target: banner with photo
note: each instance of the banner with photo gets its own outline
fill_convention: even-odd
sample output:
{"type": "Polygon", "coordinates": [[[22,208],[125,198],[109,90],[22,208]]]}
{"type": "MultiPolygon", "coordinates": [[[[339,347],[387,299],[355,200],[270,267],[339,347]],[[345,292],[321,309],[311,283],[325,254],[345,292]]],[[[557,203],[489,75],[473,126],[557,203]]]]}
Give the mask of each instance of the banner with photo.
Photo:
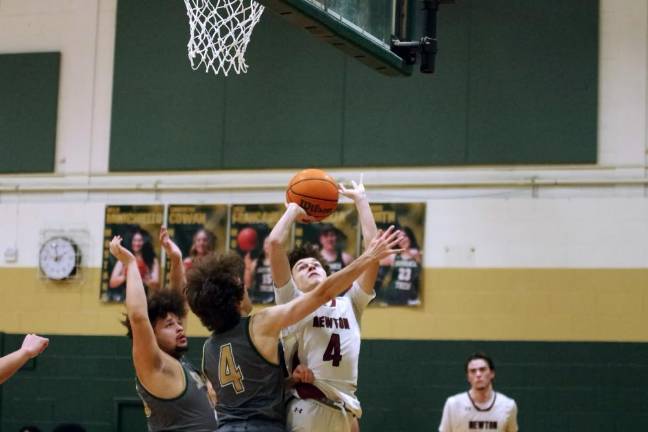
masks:
{"type": "Polygon", "coordinates": [[[421,304],[423,257],[425,213],[425,203],[383,203],[381,204],[372,204],[371,208],[379,229],[387,229],[390,225],[394,225],[405,233],[400,246],[404,251],[381,261],[378,277],[375,286],[376,298],[371,305],[382,306],[416,306],[421,304]]]}
{"type": "Polygon", "coordinates": [[[307,243],[318,247],[322,256],[327,262],[332,274],[340,270],[351,262],[358,254],[358,238],[359,234],[358,227],[358,216],[354,204],[348,203],[338,205],[337,209],[322,222],[306,224],[297,223],[295,227],[295,248],[307,243]]]}
{"type": "Polygon", "coordinates": [[[285,211],[285,206],[281,204],[242,204],[230,206],[230,249],[237,252],[244,260],[245,265],[244,282],[253,303],[258,304],[274,304],[273,282],[270,267],[269,258],[264,250],[264,243],[271,230],[285,211]]]}
{"type": "MultiPolygon", "coordinates": [[[[185,270],[189,270],[197,259],[212,253],[224,253],[227,249],[227,227],[228,205],[170,205],[168,208],[167,227],[170,236],[180,249],[184,259],[183,263],[185,270]]],[[[168,283],[169,263],[167,258],[165,266],[166,272],[166,283],[168,283]]]]}
{"type": "Polygon", "coordinates": [[[146,289],[159,289],[161,279],[160,262],[160,246],[158,236],[164,215],[164,205],[115,205],[106,207],[104,232],[102,272],[100,292],[100,299],[104,302],[123,302],[125,298],[125,288],[126,268],[109,253],[109,244],[114,235],[121,235],[123,239],[122,244],[134,254],[137,260],[138,268],[146,289]]]}

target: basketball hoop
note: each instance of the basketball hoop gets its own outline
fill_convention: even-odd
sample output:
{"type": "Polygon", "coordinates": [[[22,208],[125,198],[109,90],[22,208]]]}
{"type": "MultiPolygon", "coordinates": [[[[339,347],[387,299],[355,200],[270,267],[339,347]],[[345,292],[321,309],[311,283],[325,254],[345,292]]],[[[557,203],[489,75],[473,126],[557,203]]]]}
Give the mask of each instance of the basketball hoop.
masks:
{"type": "Polygon", "coordinates": [[[254,27],[259,21],[264,10],[263,6],[253,0],[184,0],[189,19],[190,35],[188,46],[188,55],[193,71],[204,65],[205,72],[212,71],[216,74],[222,73],[226,76],[232,69],[238,74],[247,72],[247,66],[244,55],[254,27]]]}

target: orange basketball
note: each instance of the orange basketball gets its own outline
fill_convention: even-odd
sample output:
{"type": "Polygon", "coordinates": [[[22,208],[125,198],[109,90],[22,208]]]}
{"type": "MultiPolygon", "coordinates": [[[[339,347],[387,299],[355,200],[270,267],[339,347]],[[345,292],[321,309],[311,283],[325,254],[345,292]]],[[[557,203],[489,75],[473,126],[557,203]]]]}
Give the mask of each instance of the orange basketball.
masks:
{"type": "Polygon", "coordinates": [[[319,221],[325,218],[335,211],[338,201],[338,186],[334,179],[321,169],[306,169],[299,172],[290,180],[286,194],[286,200],[297,204],[305,210],[307,214],[315,218],[319,221]]]}

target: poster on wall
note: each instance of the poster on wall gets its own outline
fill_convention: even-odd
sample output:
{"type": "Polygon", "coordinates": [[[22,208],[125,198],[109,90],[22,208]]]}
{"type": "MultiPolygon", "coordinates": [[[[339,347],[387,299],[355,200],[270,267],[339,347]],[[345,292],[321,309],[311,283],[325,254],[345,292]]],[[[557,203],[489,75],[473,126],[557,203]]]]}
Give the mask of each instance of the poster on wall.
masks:
{"type": "Polygon", "coordinates": [[[274,304],[274,294],[269,259],[265,250],[265,241],[271,230],[278,221],[285,210],[285,206],[281,204],[242,204],[240,205],[232,205],[230,209],[230,249],[236,252],[243,258],[245,266],[244,277],[244,283],[248,291],[251,301],[256,304],[274,304]]]}
{"type": "Polygon", "coordinates": [[[322,222],[306,224],[297,223],[295,227],[295,248],[308,243],[317,247],[332,273],[339,271],[351,262],[358,255],[358,239],[359,235],[358,218],[354,204],[346,203],[338,205],[337,209],[322,222]]]}
{"type": "MultiPolygon", "coordinates": [[[[180,249],[183,257],[183,265],[185,270],[189,270],[197,259],[215,253],[221,254],[227,250],[227,227],[228,205],[169,205],[168,210],[167,227],[170,236],[180,249]]],[[[165,264],[166,278],[165,285],[168,284],[169,264],[168,257],[165,264]]]]}
{"type": "Polygon", "coordinates": [[[405,233],[399,245],[403,252],[389,257],[381,261],[377,280],[375,286],[376,298],[371,304],[375,306],[416,306],[421,304],[421,300],[423,277],[423,253],[424,237],[425,203],[384,203],[380,204],[372,204],[371,208],[379,229],[386,229],[392,224],[405,233]]]}
{"type": "Polygon", "coordinates": [[[102,261],[102,271],[100,293],[100,299],[104,302],[123,302],[126,294],[125,286],[126,272],[124,266],[109,253],[109,244],[114,235],[121,235],[123,239],[122,244],[135,255],[140,273],[146,290],[159,288],[161,281],[159,231],[163,221],[164,209],[162,205],[143,206],[139,205],[115,205],[106,207],[102,261]]]}

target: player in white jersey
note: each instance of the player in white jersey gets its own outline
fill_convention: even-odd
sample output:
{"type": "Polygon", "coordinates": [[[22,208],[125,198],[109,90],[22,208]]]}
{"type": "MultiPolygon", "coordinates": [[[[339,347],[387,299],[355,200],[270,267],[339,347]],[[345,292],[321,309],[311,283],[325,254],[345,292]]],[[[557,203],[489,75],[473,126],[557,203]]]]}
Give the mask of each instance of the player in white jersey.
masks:
{"type": "Polygon", "coordinates": [[[515,401],[500,393],[494,391],[492,383],[495,376],[495,367],[492,359],[482,353],[477,353],[470,356],[467,360],[465,366],[468,381],[471,387],[468,391],[449,397],[446,401],[440,426],[438,432],[462,432],[483,431],[518,432],[517,417],[517,407],[515,401]]]}
{"type": "MultiPolygon", "coordinates": [[[[363,311],[375,295],[373,289],[379,266],[375,265],[368,268],[352,285],[345,295],[332,299],[303,320],[281,333],[289,373],[299,364],[312,370],[315,379],[313,384],[296,384],[293,390],[294,399],[288,405],[288,430],[295,432],[348,432],[362,412],[356,393],[360,347],[360,322],[363,311]]],[[[284,245],[293,223],[297,220],[309,222],[301,216],[303,212],[294,204],[289,204],[287,210],[269,235],[270,261],[275,288],[275,299],[278,304],[285,303],[310,290],[327,277],[326,263],[316,250],[308,245],[292,252],[288,258],[284,245]]],[[[357,209],[365,245],[377,235],[377,228],[362,184],[358,185],[353,181],[353,187],[348,189],[341,185],[340,192],[354,201],[357,209]]]]}

